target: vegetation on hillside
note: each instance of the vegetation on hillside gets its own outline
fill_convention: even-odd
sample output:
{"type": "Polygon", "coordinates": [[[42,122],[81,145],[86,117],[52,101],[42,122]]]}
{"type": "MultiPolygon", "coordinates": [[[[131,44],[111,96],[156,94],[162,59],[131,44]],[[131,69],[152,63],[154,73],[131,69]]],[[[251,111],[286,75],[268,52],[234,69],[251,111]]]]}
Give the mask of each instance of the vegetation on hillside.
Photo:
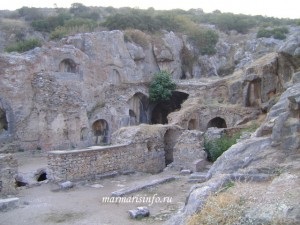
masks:
{"type": "Polygon", "coordinates": [[[5,48],[6,52],[18,52],[20,53],[25,52],[32,49],[36,47],[40,47],[41,46],[41,42],[37,39],[27,39],[29,40],[20,41],[14,44],[10,45],[7,47],[5,48]]]}
{"type": "Polygon", "coordinates": [[[266,28],[262,28],[258,31],[257,36],[257,38],[264,37],[268,38],[273,37],[273,38],[282,40],[286,38],[286,34],[290,32],[289,31],[287,27],[280,27],[276,28],[272,28],[274,29],[266,28]]]}
{"type": "MultiPolygon", "coordinates": [[[[21,21],[26,23],[28,28],[42,33],[45,38],[57,39],[80,32],[89,32],[106,29],[111,30],[117,29],[124,30],[139,30],[149,34],[155,34],[164,30],[176,32],[179,35],[186,35],[193,44],[198,47],[200,54],[207,55],[211,55],[215,53],[215,47],[218,40],[218,35],[215,27],[224,32],[234,30],[240,33],[247,33],[252,27],[261,27],[256,37],[271,37],[279,39],[284,39],[287,32],[282,27],[289,25],[300,25],[299,20],[272,18],[274,17],[250,16],[241,14],[223,13],[218,10],[211,13],[205,13],[200,9],[192,9],[188,11],[179,9],[169,10],[156,10],[152,8],[145,10],[126,7],[117,9],[112,7],[88,7],[80,3],[73,3],[69,9],[60,8],[50,9],[35,8],[23,7],[15,11],[4,11],[0,17],[0,28],[9,32],[15,34],[14,42],[25,41],[27,35],[28,29],[19,30],[17,35],[13,29],[6,26],[1,26],[2,21],[8,20],[21,21]]],[[[133,36],[127,35],[128,41],[133,36]]]]}

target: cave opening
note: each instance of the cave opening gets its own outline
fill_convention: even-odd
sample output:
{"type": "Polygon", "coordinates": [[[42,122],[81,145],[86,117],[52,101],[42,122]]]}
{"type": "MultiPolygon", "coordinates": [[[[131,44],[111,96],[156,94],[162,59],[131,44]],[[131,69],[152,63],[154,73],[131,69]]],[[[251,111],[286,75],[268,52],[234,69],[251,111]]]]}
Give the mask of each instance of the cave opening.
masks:
{"type": "Polygon", "coordinates": [[[96,145],[107,144],[109,143],[109,136],[108,138],[109,132],[109,127],[107,121],[103,119],[99,119],[93,123],[92,128],[94,133],[95,139],[95,143],[96,145]]]}
{"type": "Polygon", "coordinates": [[[180,109],[181,108],[181,104],[188,98],[189,94],[183,92],[177,91],[173,91],[172,94],[171,98],[167,101],[163,101],[156,104],[152,111],[151,119],[151,123],[154,124],[167,124],[168,122],[167,116],[172,112],[173,112],[180,109]]]}
{"type": "Polygon", "coordinates": [[[213,127],[222,128],[227,128],[227,126],[226,122],[223,118],[219,117],[216,117],[212,119],[208,122],[207,128],[213,127]]]}
{"type": "Polygon", "coordinates": [[[8,122],[6,116],[6,112],[2,109],[0,107],[0,135],[3,131],[7,131],[8,129],[8,122]]]}
{"type": "Polygon", "coordinates": [[[39,182],[47,180],[47,173],[46,172],[42,172],[37,178],[38,183],[39,182]]]}
{"type": "Polygon", "coordinates": [[[59,70],[60,72],[75,73],[77,72],[77,66],[73,59],[68,58],[63,60],[62,60],[59,65],[59,70]]]}

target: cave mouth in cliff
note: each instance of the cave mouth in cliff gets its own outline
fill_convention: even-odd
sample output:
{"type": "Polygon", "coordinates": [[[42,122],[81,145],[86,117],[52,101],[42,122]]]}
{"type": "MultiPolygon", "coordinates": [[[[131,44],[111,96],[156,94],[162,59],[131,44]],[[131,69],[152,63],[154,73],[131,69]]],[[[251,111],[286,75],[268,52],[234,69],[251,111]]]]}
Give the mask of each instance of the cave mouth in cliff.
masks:
{"type": "Polygon", "coordinates": [[[166,124],[168,123],[168,119],[167,118],[168,114],[175,111],[180,109],[181,108],[181,104],[188,98],[189,94],[183,92],[177,91],[173,91],[170,100],[166,101],[163,101],[156,104],[152,111],[151,122],[153,124],[166,124]]]}
{"type": "Polygon", "coordinates": [[[1,135],[2,131],[7,131],[8,129],[8,122],[6,116],[6,112],[2,109],[0,107],[0,133],[1,135]]]}
{"type": "Polygon", "coordinates": [[[213,127],[222,128],[227,128],[227,125],[225,119],[224,119],[220,117],[216,117],[212,119],[208,122],[207,128],[213,127]]]}
{"type": "Polygon", "coordinates": [[[73,59],[68,58],[63,60],[62,60],[59,65],[59,70],[60,72],[75,73],[77,72],[77,68],[76,64],[73,59]]]}

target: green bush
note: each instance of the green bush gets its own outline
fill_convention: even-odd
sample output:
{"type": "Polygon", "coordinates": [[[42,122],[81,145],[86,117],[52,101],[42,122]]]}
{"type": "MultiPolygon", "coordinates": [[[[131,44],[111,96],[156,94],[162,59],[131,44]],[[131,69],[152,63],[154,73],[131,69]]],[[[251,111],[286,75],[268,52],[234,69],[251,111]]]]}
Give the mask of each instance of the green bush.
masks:
{"type": "Polygon", "coordinates": [[[257,33],[257,38],[265,37],[268,38],[273,37],[273,38],[282,40],[286,38],[286,36],[285,34],[289,33],[289,32],[288,28],[284,27],[280,27],[278,28],[270,29],[266,29],[264,28],[260,29],[257,33]]]}
{"type": "Polygon", "coordinates": [[[153,80],[150,85],[149,92],[149,98],[151,102],[157,102],[166,101],[170,99],[172,95],[172,91],[175,90],[176,86],[176,84],[171,80],[171,76],[168,72],[164,71],[162,71],[155,74],[153,80]]]}
{"type": "Polygon", "coordinates": [[[127,29],[129,30],[125,30],[124,35],[124,40],[127,42],[133,42],[139,45],[144,48],[148,48],[149,44],[149,40],[146,34],[143,32],[139,30],[127,29]]]}
{"type": "Polygon", "coordinates": [[[36,31],[49,32],[53,31],[56,28],[60,26],[63,26],[65,22],[71,18],[70,14],[64,13],[62,13],[57,16],[53,16],[42,19],[32,21],[31,25],[36,31]]]}
{"type": "Polygon", "coordinates": [[[41,46],[41,42],[37,39],[30,39],[22,41],[21,41],[9,46],[4,50],[7,52],[21,52],[19,53],[25,52],[32,49],[36,47],[40,47],[41,46]]]}
{"type": "Polygon", "coordinates": [[[207,158],[208,160],[213,162],[216,161],[219,156],[220,156],[233,145],[236,144],[237,139],[240,137],[240,134],[237,134],[232,137],[225,135],[220,138],[211,140],[205,140],[204,143],[204,148],[208,156],[207,158]]]}
{"type": "Polygon", "coordinates": [[[216,51],[215,47],[218,41],[218,35],[215,31],[208,29],[195,29],[197,30],[193,30],[189,35],[189,39],[200,49],[200,53],[203,55],[212,55],[216,53],[216,51]]]}

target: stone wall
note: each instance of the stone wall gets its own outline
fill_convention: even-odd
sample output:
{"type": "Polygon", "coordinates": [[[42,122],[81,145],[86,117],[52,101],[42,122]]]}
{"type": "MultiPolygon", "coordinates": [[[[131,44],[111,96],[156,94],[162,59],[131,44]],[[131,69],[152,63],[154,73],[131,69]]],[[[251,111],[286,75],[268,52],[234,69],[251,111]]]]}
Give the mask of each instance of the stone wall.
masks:
{"type": "Polygon", "coordinates": [[[134,144],[106,146],[96,146],[85,149],[64,151],[51,151],[48,155],[48,161],[49,171],[48,178],[54,182],[69,180],[78,180],[95,179],[99,175],[111,172],[137,171],[142,172],[156,173],[160,172],[164,169],[165,165],[164,149],[152,149],[145,143],[136,143],[134,144]]]}
{"type": "Polygon", "coordinates": [[[13,158],[14,157],[10,154],[0,154],[0,197],[10,195],[16,194],[17,192],[16,188],[15,187],[15,175],[17,175],[18,169],[18,167],[17,160],[13,158]]]}

